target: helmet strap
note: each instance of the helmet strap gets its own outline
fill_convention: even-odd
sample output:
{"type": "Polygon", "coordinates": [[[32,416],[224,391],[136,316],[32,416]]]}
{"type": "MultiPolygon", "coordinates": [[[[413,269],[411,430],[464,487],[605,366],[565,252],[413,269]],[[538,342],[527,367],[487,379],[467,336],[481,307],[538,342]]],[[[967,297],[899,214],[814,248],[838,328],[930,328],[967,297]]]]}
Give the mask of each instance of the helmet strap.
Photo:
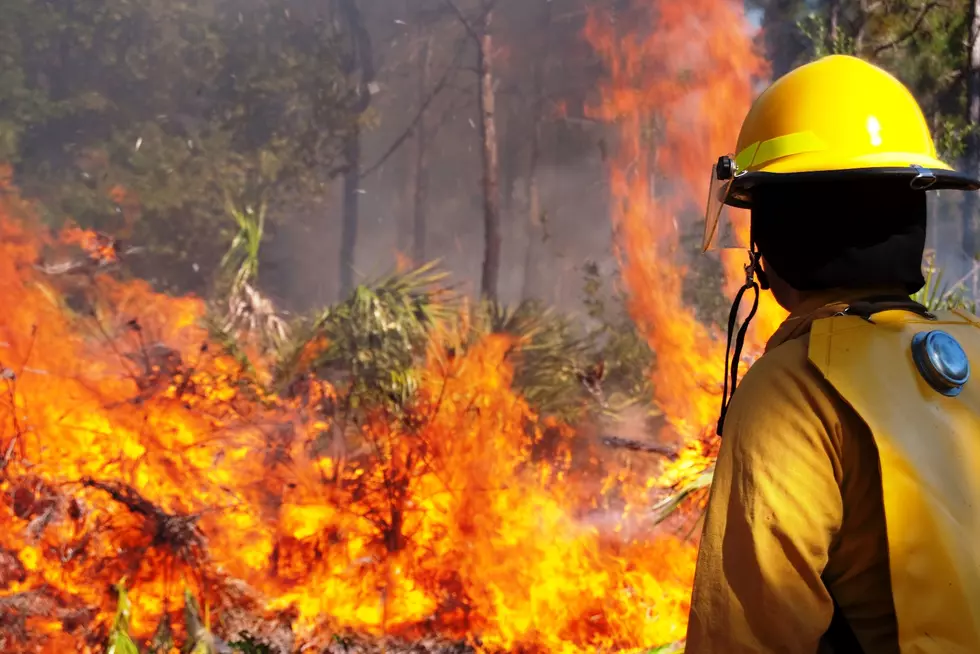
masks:
{"type": "Polygon", "coordinates": [[[719,418],[716,430],[718,436],[722,435],[726,415],[738,381],[738,369],[745,338],[749,324],[757,312],[760,298],[760,289],[769,289],[769,281],[760,264],[760,255],[754,242],[749,251],[749,262],[745,267],[746,279],[735,298],[729,314],[727,330],[723,392],[719,418]],[[735,328],[741,303],[745,295],[750,289],[755,293],[750,311],[735,334],[735,328]]]}

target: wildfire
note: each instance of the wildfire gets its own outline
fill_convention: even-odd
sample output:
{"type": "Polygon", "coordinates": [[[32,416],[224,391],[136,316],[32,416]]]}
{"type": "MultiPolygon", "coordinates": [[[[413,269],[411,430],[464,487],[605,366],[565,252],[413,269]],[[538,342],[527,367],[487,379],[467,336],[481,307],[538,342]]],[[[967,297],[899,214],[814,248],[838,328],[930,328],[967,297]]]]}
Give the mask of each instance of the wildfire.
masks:
{"type": "MultiPolygon", "coordinates": [[[[718,444],[715,435],[725,360],[725,334],[700,322],[683,298],[687,269],[681,244],[682,230],[700,219],[707,196],[711,163],[734,148],[740,124],[754,96],[756,84],[768,74],[768,66],[755,49],[742,2],[734,0],[696,0],[689,2],[634,0],[614,16],[596,10],[590,17],[585,36],[605,64],[608,75],[591,115],[613,125],[617,138],[615,154],[609,161],[610,203],[617,255],[629,299],[631,315],[658,357],[653,375],[655,398],[667,418],[670,430],[684,438],[686,444],[677,460],[663,470],[654,484],[680,489],[703,479],[718,444]]],[[[766,340],[787,315],[766,292],[747,338],[743,358],[750,360],[760,355],[766,340]]],[[[724,251],[725,288],[732,296],[745,280],[746,252],[724,251]]],[[[747,236],[747,212],[732,216],[743,236],[747,236]]]]}
{"type": "MultiPolygon", "coordinates": [[[[702,438],[717,420],[724,365],[724,334],[701,323],[682,298],[686,268],[680,244],[681,230],[699,218],[707,195],[711,163],[734,147],[741,121],[752,101],[756,82],[767,74],[767,65],[755,50],[742,3],[734,0],[699,0],[683,3],[634,0],[627,11],[613,18],[600,12],[592,14],[585,35],[606,64],[608,76],[592,115],[614,124],[618,138],[616,154],[609,166],[612,219],[624,283],[629,291],[631,314],[658,357],[654,377],[656,398],[673,428],[688,439],[690,449],[681,468],[692,471],[705,469],[689,460],[709,451],[702,438]]],[[[756,356],[786,313],[765,293],[746,343],[746,356],[756,356]]],[[[723,252],[727,290],[734,292],[744,281],[745,252],[723,252]]],[[[666,476],[677,481],[677,465],[666,476]]]]}
{"type": "MultiPolygon", "coordinates": [[[[36,652],[97,651],[104,645],[116,598],[112,587],[123,580],[132,593],[132,633],[145,642],[176,620],[185,588],[214,610],[218,630],[231,634],[245,619],[287,627],[292,642],[323,652],[335,633],[415,635],[435,632],[489,651],[564,652],[625,651],[683,639],[695,556],[694,544],[649,527],[626,528],[627,516],[646,513],[659,488],[690,480],[708,468],[723,362],[723,336],[699,322],[684,301],[680,230],[703,205],[709,163],[730,149],[764,64],[755,54],[739,1],[649,2],[633,2],[643,32],[625,33],[605,16],[593,15],[585,36],[607,63],[609,77],[593,115],[615,124],[619,136],[609,168],[617,248],[633,315],[658,357],[654,377],[657,403],[686,446],[675,461],[654,477],[623,470],[582,471],[573,465],[575,436],[568,427],[539,417],[512,388],[508,355],[516,343],[490,336],[458,353],[446,345],[433,342],[413,400],[396,415],[378,409],[362,425],[344,425],[336,410],[336,390],[313,378],[298,380],[288,394],[272,396],[250,382],[242,363],[220,351],[199,325],[205,306],[198,299],[158,296],[144,282],[121,282],[96,272],[119,259],[119,246],[110,239],[74,229],[52,239],[29,219],[31,211],[4,177],[0,205],[0,480],[0,649],[36,652]],[[72,266],[55,274],[36,262],[65,243],[81,246],[88,261],[83,284],[72,266]],[[595,517],[613,514],[617,527],[607,528],[595,517]]],[[[767,297],[749,343],[756,352],[782,314],[767,297]]],[[[741,280],[741,259],[725,257],[733,281],[741,280]]],[[[326,344],[316,340],[300,360],[326,344]]]]}
{"type": "MultiPolygon", "coordinates": [[[[316,645],[347,629],[370,634],[442,633],[495,650],[569,652],[670,642],[682,638],[692,569],[692,550],[672,537],[628,539],[596,525],[589,515],[607,510],[570,469],[572,433],[564,426],[539,418],[512,389],[507,355],[515,343],[491,336],[455,357],[434,343],[415,401],[398,420],[380,412],[359,428],[357,438],[324,438],[340,429],[331,409],[336,394],[328,385],[308,378],[286,400],[265,396],[245,382],[240,363],[215,351],[199,326],[202,302],[156,295],[142,282],[121,283],[106,275],[87,276],[84,285],[40,271],[33,263],[60,242],[10,214],[28,210],[7,186],[0,229],[0,293],[9,309],[0,320],[2,501],[0,514],[0,621],[4,651],[99,651],[116,603],[113,585],[124,580],[133,601],[131,631],[146,641],[165,624],[176,623],[184,588],[232,624],[243,611],[273,624],[288,624],[297,641],[316,645]]],[[[68,231],[60,243],[91,244],[68,231]]]]}

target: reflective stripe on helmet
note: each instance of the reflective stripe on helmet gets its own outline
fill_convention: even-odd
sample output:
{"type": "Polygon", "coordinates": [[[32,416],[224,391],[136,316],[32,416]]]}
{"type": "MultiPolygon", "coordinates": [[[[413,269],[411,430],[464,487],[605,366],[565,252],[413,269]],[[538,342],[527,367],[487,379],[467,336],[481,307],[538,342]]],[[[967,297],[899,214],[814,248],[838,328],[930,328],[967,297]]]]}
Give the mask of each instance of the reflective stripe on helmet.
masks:
{"type": "Polygon", "coordinates": [[[736,155],[735,159],[736,171],[742,172],[747,170],[751,167],[762,166],[769,162],[783,157],[810,152],[822,151],[827,149],[825,143],[811,131],[805,131],[785,135],[749,145],[736,155]]]}

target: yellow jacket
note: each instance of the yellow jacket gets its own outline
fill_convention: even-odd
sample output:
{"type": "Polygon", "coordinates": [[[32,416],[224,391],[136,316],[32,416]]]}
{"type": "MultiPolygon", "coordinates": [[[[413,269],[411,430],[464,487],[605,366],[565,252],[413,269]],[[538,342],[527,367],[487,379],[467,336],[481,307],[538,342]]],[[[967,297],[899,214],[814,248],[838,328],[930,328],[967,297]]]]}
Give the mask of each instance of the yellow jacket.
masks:
{"type": "MultiPolygon", "coordinates": [[[[895,486],[917,475],[916,464],[888,454],[902,443],[901,427],[876,418],[894,410],[883,398],[880,410],[852,396],[846,402],[835,386],[848,387],[840,372],[815,363],[831,360],[826,334],[832,327],[883,329],[854,317],[831,318],[854,300],[874,294],[867,291],[816,296],[799,308],[771,338],[766,353],[744,377],[729,409],[701,540],[686,649],[686,654],[796,653],[840,652],[827,635],[836,603],[867,654],[980,652],[980,621],[976,621],[980,597],[980,565],[950,543],[974,536],[948,520],[945,526],[910,524],[902,514],[903,506],[932,504],[929,513],[943,513],[946,499],[895,486]],[[962,578],[955,591],[945,591],[946,575],[962,578]],[[925,542],[930,562],[922,567],[922,543],[908,544],[917,540],[925,542]],[[948,627],[954,617],[966,627],[948,627]],[[944,634],[935,642],[929,632],[944,634]],[[951,617],[941,626],[944,610],[951,617]],[[920,528],[933,530],[920,538],[920,528]],[[893,528],[886,531],[886,513],[893,528]],[[952,611],[943,602],[960,605],[952,611]],[[873,435],[869,423],[882,432],[873,435]],[[948,563],[958,559],[963,567],[948,563]]],[[[892,372],[883,365],[881,375],[904,373],[905,352],[894,352],[892,372]]],[[[894,402],[934,402],[911,381],[915,398],[894,398],[894,402]]],[[[904,334],[906,320],[890,312],[897,326],[879,334],[904,334]]],[[[966,421],[980,438],[980,410],[966,421]]],[[[921,425],[903,430],[911,438],[927,438],[921,425]]],[[[846,350],[836,352],[838,362],[854,355],[846,350]]],[[[974,351],[980,354],[980,332],[977,328],[974,351]]],[[[980,394],[972,391],[967,401],[975,404],[980,394]]],[[[874,373],[845,371],[857,377],[874,373]]]]}

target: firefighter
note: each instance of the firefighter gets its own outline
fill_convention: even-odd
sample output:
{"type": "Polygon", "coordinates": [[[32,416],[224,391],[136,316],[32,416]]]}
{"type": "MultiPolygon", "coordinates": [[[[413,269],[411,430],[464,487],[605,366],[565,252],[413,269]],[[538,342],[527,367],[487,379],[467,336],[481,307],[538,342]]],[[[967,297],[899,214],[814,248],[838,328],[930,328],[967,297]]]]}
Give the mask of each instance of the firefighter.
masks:
{"type": "Polygon", "coordinates": [[[923,112],[909,91],[889,73],[853,57],[835,55],[798,68],[776,81],[755,101],[743,123],[734,156],[722,157],[714,168],[705,226],[705,250],[725,232],[722,205],[751,209],[748,274],[729,321],[732,364],[726,359],[726,389],[718,431],[722,437],[698,555],[686,649],[687,654],[862,652],[873,654],[980,654],[980,379],[970,379],[970,364],[980,362],[980,320],[964,310],[930,312],[908,297],[925,285],[921,267],[926,235],[927,190],[977,190],[980,182],[939,161],[923,112]],[[756,311],[759,289],[769,289],[790,314],[733,393],[745,324],[734,330],[740,299],[749,296],[756,311]]]}

